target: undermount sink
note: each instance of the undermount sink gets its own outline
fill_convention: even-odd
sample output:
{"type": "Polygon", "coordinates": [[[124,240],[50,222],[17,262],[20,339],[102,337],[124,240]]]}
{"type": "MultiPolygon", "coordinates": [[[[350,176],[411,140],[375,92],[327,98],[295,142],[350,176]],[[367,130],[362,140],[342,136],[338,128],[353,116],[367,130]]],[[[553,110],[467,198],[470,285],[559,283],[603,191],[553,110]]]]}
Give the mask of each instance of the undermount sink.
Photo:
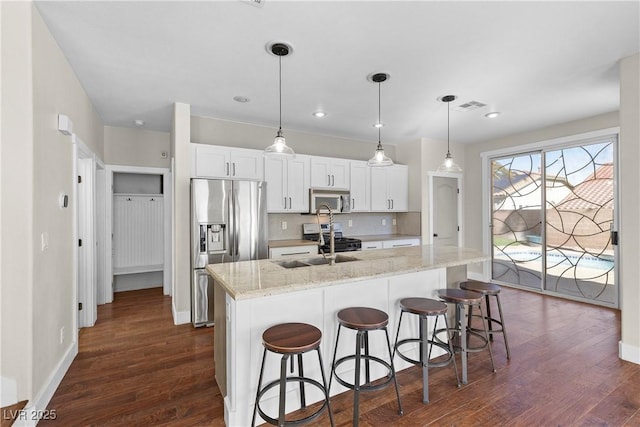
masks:
{"type": "MultiPolygon", "coordinates": [[[[283,261],[273,261],[282,267],[289,269],[302,267],[322,265],[330,265],[330,260],[326,258],[322,257],[312,258],[299,260],[283,261]]],[[[337,255],[335,262],[338,263],[350,262],[359,260],[358,258],[342,255],[337,255]]]]}

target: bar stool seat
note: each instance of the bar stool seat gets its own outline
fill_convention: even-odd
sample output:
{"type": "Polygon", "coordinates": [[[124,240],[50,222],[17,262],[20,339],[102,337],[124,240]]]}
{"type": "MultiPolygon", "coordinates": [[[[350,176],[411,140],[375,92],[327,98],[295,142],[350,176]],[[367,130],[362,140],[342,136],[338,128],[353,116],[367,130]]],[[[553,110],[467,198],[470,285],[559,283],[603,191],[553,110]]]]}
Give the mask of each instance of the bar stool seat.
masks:
{"type": "Polygon", "coordinates": [[[332,427],[334,423],[329,400],[329,390],[323,368],[323,364],[320,349],[322,334],[320,330],[314,326],[303,323],[283,323],[271,327],[263,332],[262,339],[264,348],[252,421],[252,426],[255,426],[257,412],[267,423],[280,426],[297,425],[316,419],[327,407],[332,427]],[[300,403],[301,409],[306,409],[305,384],[309,384],[316,387],[322,391],[325,397],[323,404],[310,415],[294,420],[285,420],[286,408],[286,386],[287,382],[298,382],[300,387],[300,403]],[[280,378],[262,386],[262,382],[267,351],[282,354],[280,378]],[[302,354],[313,350],[317,351],[319,365],[322,378],[322,384],[314,379],[304,376],[302,358],[302,354]],[[279,385],[279,413],[277,419],[266,414],[260,406],[260,399],[267,391],[279,385]],[[298,361],[298,376],[287,376],[287,361],[291,356],[291,370],[293,374],[293,358],[296,354],[298,361]]]}
{"type": "Polygon", "coordinates": [[[386,386],[392,381],[394,382],[400,415],[403,413],[393,361],[393,357],[387,327],[389,319],[387,313],[378,309],[366,307],[353,307],[340,310],[337,314],[338,326],[329,385],[329,390],[334,376],[339,384],[354,391],[353,425],[357,427],[359,418],[359,391],[371,391],[380,389],[386,386]],[[388,353],[390,361],[386,361],[369,353],[369,331],[384,330],[386,338],[388,353]],[[356,331],[356,343],[355,354],[349,355],[336,359],[340,333],[343,327],[356,331]],[[388,370],[387,379],[375,384],[371,384],[370,371],[370,362],[378,363],[388,370]],[[337,367],[350,360],[355,360],[354,381],[351,383],[340,377],[336,371],[337,367]],[[365,363],[365,383],[361,385],[361,363],[363,359],[365,363]],[[364,350],[364,355],[360,353],[364,350]]]}
{"type": "Polygon", "coordinates": [[[462,289],[447,289],[438,290],[439,297],[445,302],[455,304],[456,309],[455,318],[456,325],[452,330],[459,339],[459,344],[454,346],[461,351],[462,371],[462,383],[467,385],[467,357],[468,353],[481,351],[488,348],[493,372],[496,372],[495,368],[491,346],[489,344],[489,339],[482,309],[482,294],[462,289]],[[470,321],[465,314],[465,307],[477,307],[479,308],[483,321],[483,330],[479,332],[473,331],[468,328],[470,321]],[[481,339],[482,344],[475,347],[470,347],[468,341],[470,334],[481,339]]]}
{"type": "MultiPolygon", "coordinates": [[[[507,357],[510,361],[510,352],[501,304],[499,296],[501,290],[500,286],[495,284],[472,280],[461,282],[459,285],[461,289],[476,292],[484,296],[485,299],[486,313],[485,319],[488,325],[488,332],[490,340],[493,340],[493,333],[502,333],[504,339],[507,357]],[[499,319],[492,317],[491,312],[490,296],[493,296],[496,300],[499,313],[499,319]],[[492,324],[497,324],[501,327],[498,329],[494,329],[492,324]]],[[[470,311],[470,317],[479,317],[470,311]]],[[[474,331],[478,331],[478,328],[470,328],[474,331]]]]}
{"type": "Polygon", "coordinates": [[[458,388],[460,384],[457,368],[455,361],[455,352],[449,334],[450,329],[448,324],[447,313],[447,306],[444,302],[426,298],[417,297],[405,298],[400,301],[401,312],[396,335],[396,341],[394,345],[394,357],[396,352],[400,358],[410,363],[423,366],[423,403],[429,403],[428,377],[428,367],[441,367],[453,362],[458,388]],[[419,337],[399,340],[401,326],[404,313],[414,314],[419,316],[419,337]],[[407,344],[416,342],[420,343],[420,360],[416,360],[409,357],[402,353],[401,347],[407,344]],[[442,330],[447,332],[447,345],[443,344],[441,340],[436,340],[437,328],[438,319],[441,315],[444,319],[446,329],[442,330]],[[437,362],[431,362],[431,351],[434,345],[444,350],[448,356],[445,360],[437,362]],[[434,325],[432,339],[428,338],[428,317],[435,317],[435,321],[434,325]]]}

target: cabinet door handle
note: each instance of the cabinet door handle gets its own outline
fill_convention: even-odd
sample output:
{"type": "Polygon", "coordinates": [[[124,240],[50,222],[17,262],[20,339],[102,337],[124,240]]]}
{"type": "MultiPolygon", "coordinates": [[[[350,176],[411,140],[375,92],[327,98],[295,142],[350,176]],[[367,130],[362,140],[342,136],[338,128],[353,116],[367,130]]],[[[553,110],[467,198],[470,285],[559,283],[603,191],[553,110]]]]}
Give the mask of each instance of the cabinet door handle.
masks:
{"type": "Polygon", "coordinates": [[[331,182],[331,180],[330,175],[327,175],[327,186],[330,186],[331,182]]]}
{"type": "Polygon", "coordinates": [[[355,200],[356,199],[352,198],[351,209],[351,210],[355,209],[355,200]]]}
{"type": "Polygon", "coordinates": [[[293,198],[289,197],[289,209],[292,209],[292,199],[293,198]]]}
{"type": "Polygon", "coordinates": [[[233,176],[236,176],[236,166],[235,162],[232,164],[233,168],[233,176]]]}
{"type": "Polygon", "coordinates": [[[284,197],[284,209],[287,209],[287,197],[284,197]]]}
{"type": "Polygon", "coordinates": [[[391,209],[394,209],[394,199],[391,199],[391,209]]]}
{"type": "Polygon", "coordinates": [[[335,186],[335,176],[333,175],[331,175],[331,179],[332,181],[331,185],[334,186],[335,186]]]}
{"type": "Polygon", "coordinates": [[[226,171],[225,175],[228,176],[229,176],[229,171],[230,173],[229,166],[229,162],[227,162],[225,163],[226,167],[226,171]]]}

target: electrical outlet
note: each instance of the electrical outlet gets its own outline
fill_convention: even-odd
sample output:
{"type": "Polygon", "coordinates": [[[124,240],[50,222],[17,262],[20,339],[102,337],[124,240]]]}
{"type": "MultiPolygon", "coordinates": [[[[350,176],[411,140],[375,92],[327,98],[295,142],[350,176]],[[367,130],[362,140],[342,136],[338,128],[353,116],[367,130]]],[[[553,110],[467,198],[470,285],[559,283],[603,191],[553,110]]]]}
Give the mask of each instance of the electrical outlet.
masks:
{"type": "Polygon", "coordinates": [[[64,341],[64,334],[65,330],[64,326],[60,328],[60,343],[61,345],[64,341]]]}
{"type": "Polygon", "coordinates": [[[382,224],[382,226],[386,226],[386,220],[384,217],[381,222],[382,224]]]}
{"type": "Polygon", "coordinates": [[[348,227],[352,227],[353,223],[353,222],[350,218],[348,221],[348,227]]]}
{"type": "Polygon", "coordinates": [[[395,226],[397,225],[397,221],[396,218],[393,218],[392,221],[392,225],[395,226]]]}
{"type": "Polygon", "coordinates": [[[286,221],[282,221],[281,224],[281,229],[283,230],[287,230],[287,223],[286,221]]]}

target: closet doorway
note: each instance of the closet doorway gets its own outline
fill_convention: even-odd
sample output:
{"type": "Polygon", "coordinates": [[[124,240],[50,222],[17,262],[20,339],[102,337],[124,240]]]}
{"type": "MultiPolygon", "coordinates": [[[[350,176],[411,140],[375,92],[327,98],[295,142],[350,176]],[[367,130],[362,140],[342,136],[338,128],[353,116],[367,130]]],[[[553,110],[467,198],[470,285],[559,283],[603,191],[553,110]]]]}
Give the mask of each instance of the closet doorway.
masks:
{"type": "Polygon", "coordinates": [[[171,238],[170,234],[171,212],[171,182],[169,169],[116,166],[107,166],[107,186],[109,193],[107,211],[109,218],[107,222],[108,232],[112,237],[105,268],[107,276],[104,292],[107,302],[113,302],[113,293],[161,286],[165,295],[171,295],[171,238]]]}

